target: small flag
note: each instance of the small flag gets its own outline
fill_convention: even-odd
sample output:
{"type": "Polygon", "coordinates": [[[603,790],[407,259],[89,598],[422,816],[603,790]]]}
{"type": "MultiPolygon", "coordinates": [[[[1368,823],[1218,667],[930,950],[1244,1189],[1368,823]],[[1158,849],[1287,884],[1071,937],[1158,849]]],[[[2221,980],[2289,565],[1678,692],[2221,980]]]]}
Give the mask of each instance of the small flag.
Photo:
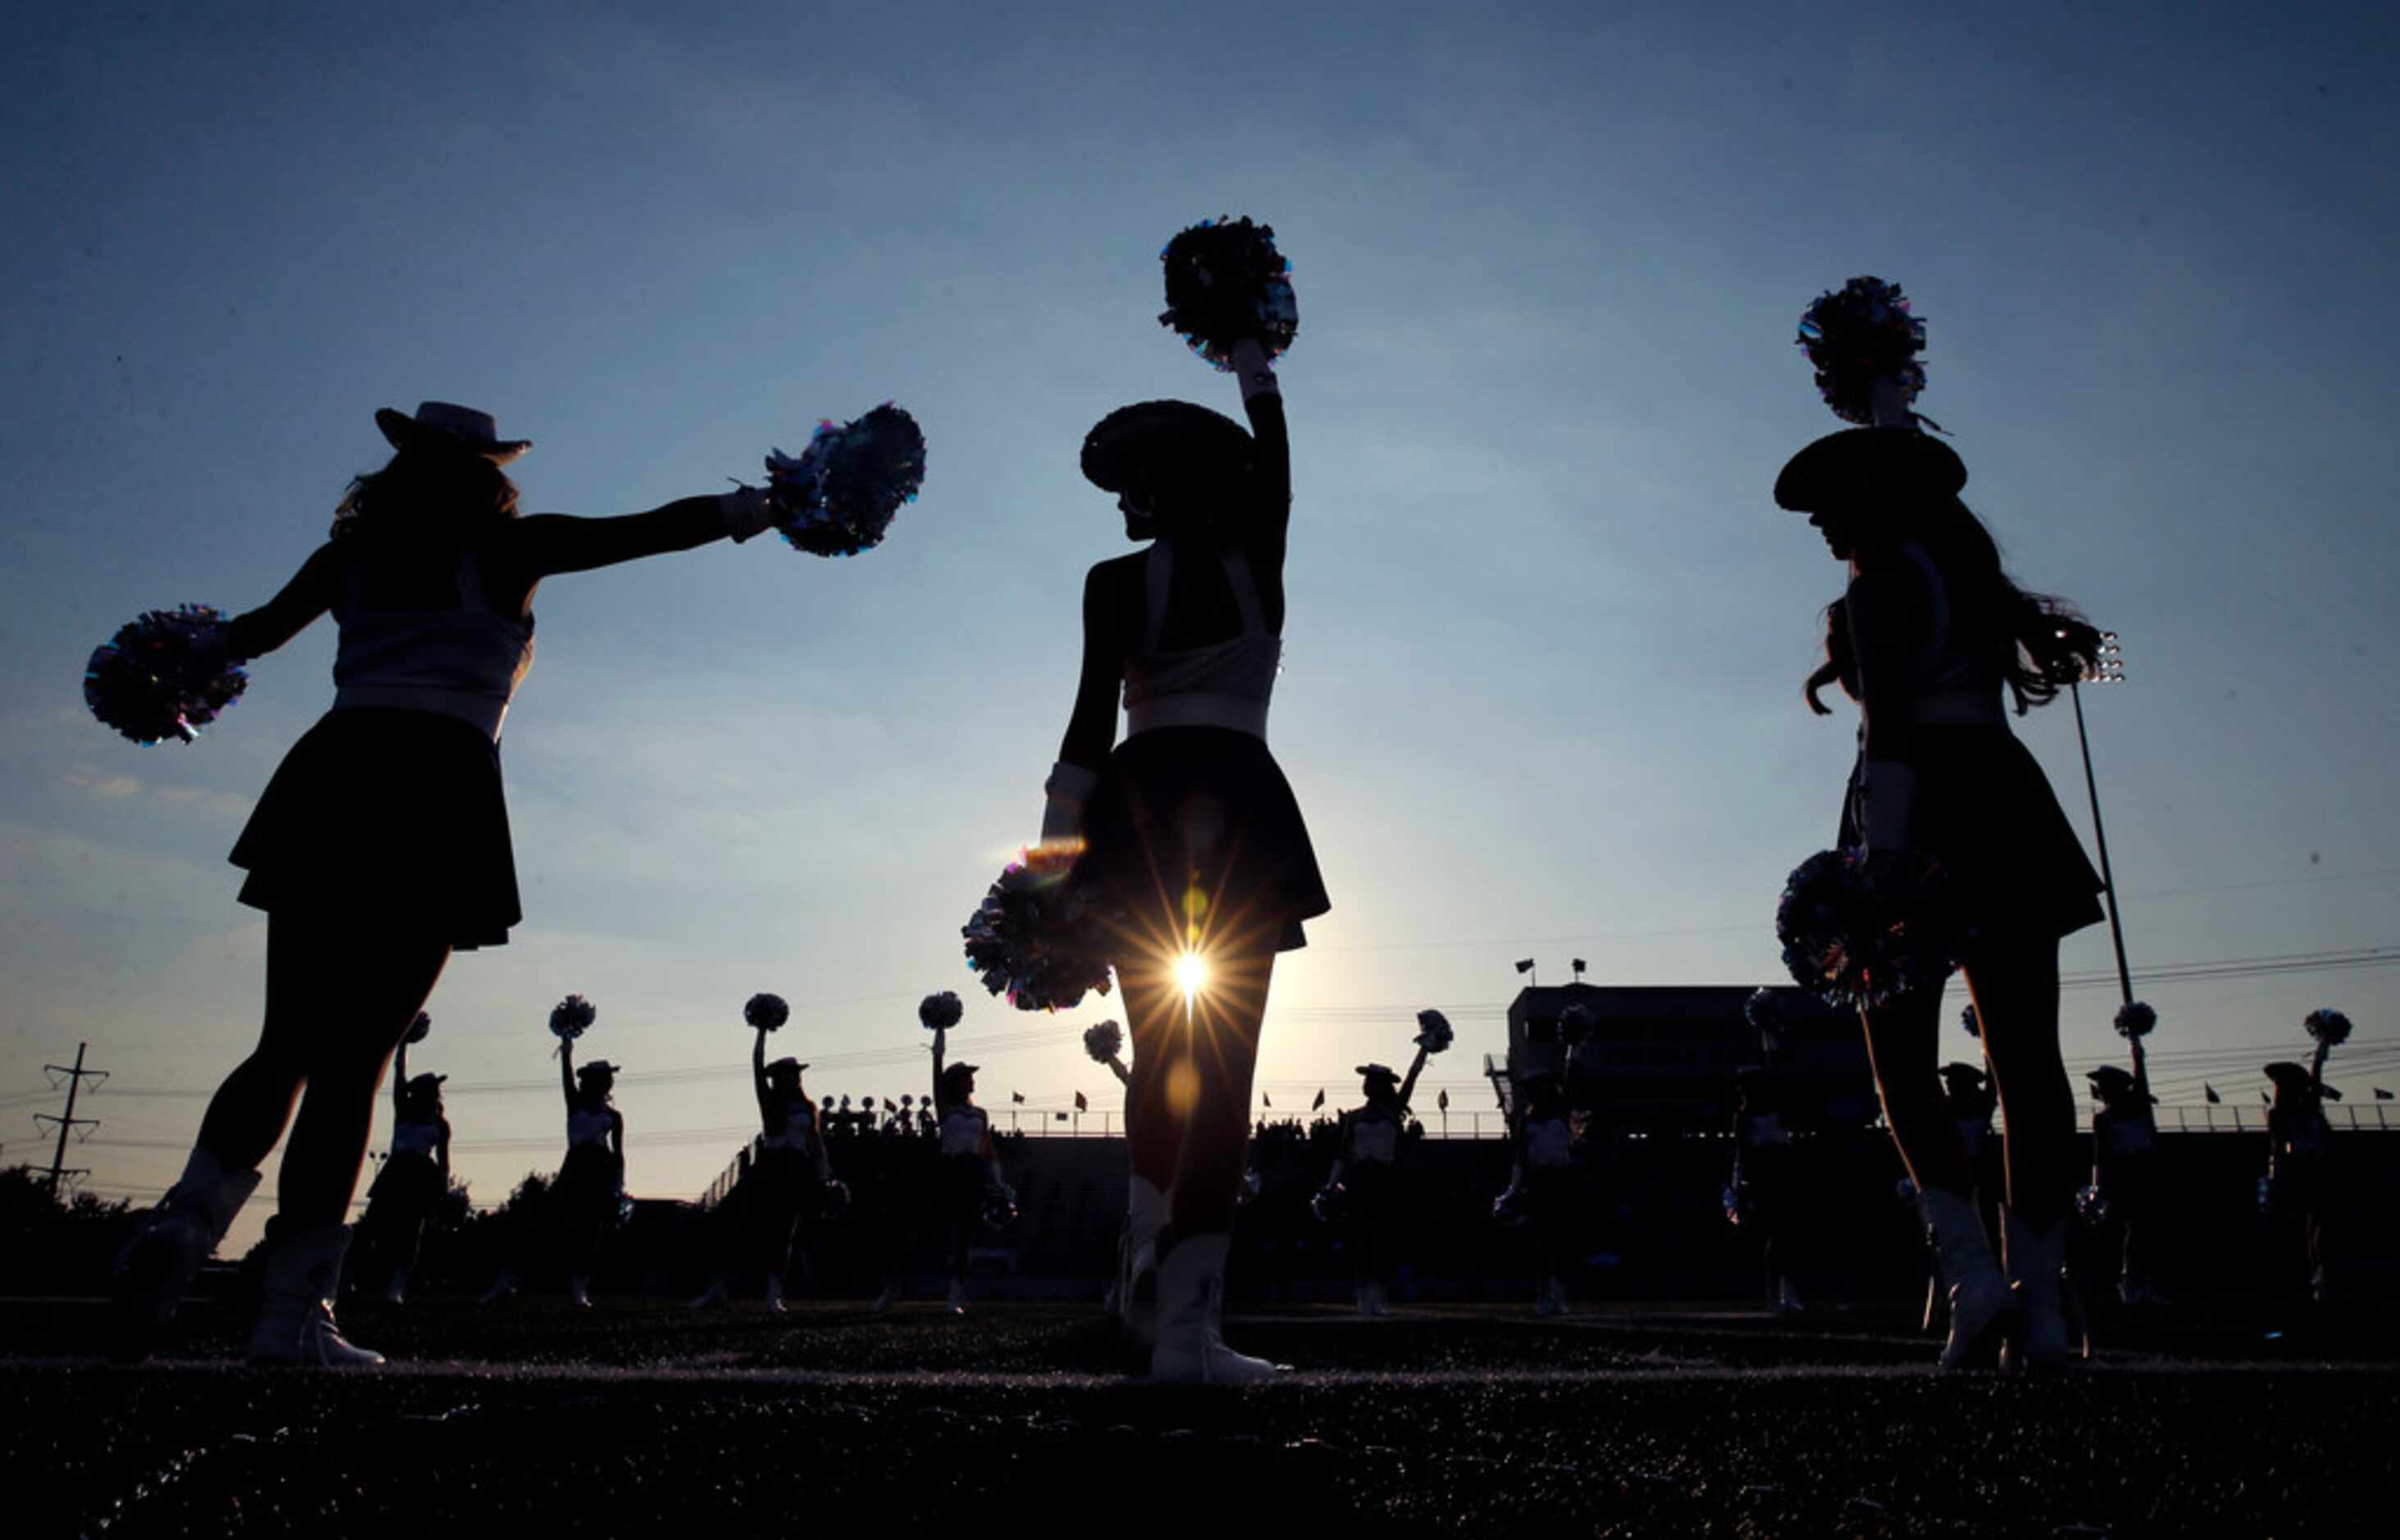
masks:
{"type": "Polygon", "coordinates": [[[1438,1110],[1443,1112],[1448,1111],[1450,1099],[1446,1089],[1442,1089],[1438,1096],[1438,1110]]]}
{"type": "Polygon", "coordinates": [[[1070,1115],[1067,1112],[1062,1111],[1054,1113],[1054,1121],[1069,1121],[1070,1115]]]}
{"type": "Polygon", "coordinates": [[[2204,1098],[2208,1104],[2215,1105],[2221,1103],[2221,1097],[2213,1086],[2204,1083],[2202,1087],[2204,1098]]]}
{"type": "Polygon", "coordinates": [[[1020,1092],[1012,1091],[1011,1096],[1012,1104],[1023,1105],[1026,1099],[1020,1092]]]}
{"type": "Polygon", "coordinates": [[[887,1097],[883,1100],[883,1110],[888,1113],[896,1112],[898,1109],[892,1099],[887,1097]]]}
{"type": "Polygon", "coordinates": [[[1084,1093],[1077,1091],[1074,1095],[1074,1110],[1078,1112],[1089,1111],[1087,1100],[1084,1093]]]}
{"type": "Polygon", "coordinates": [[[2373,1092],[2375,1099],[2387,1101],[2394,1099],[2394,1094],[2390,1090],[2380,1087],[2376,1087],[2373,1092]]]}
{"type": "Polygon", "coordinates": [[[1311,1111],[1321,1109],[1325,1102],[1326,1097],[1325,1091],[1320,1088],[1311,1105],[1311,1111]]]}
{"type": "Polygon", "coordinates": [[[1271,1096],[1262,1093],[1261,1097],[1262,1106],[1271,1110],[1273,1105],[1271,1096]]]}
{"type": "Polygon", "coordinates": [[[1514,965],[1516,971],[1521,974],[1531,972],[1534,968],[1535,960],[1529,958],[1517,961],[1514,965]]]}
{"type": "Polygon", "coordinates": [[[1573,970],[1578,974],[1588,970],[1589,965],[1587,960],[1578,957],[1572,960],[1573,970]]]}

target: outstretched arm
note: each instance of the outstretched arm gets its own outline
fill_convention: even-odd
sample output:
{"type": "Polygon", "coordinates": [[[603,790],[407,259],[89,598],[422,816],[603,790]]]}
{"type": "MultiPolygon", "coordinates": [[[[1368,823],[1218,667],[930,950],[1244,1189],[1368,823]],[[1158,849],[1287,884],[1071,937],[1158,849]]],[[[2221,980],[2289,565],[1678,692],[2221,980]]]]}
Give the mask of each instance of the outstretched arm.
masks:
{"type": "Polygon", "coordinates": [[[255,658],[280,647],[331,606],[339,579],[342,558],[335,545],[329,541],[312,553],[282,589],[266,604],[234,618],[226,624],[225,638],[229,659],[239,661],[255,658]]]}
{"type": "Polygon", "coordinates": [[[1121,1084],[1129,1088],[1130,1083],[1129,1070],[1120,1057],[1111,1056],[1108,1062],[1109,1067],[1121,1084]]]}
{"type": "Polygon", "coordinates": [[[514,575],[529,584],[550,575],[590,570],[649,556],[693,549],[727,536],[744,540],[766,527],[770,516],[763,489],[743,486],[730,493],[681,498],[643,513],[608,517],[582,517],[557,513],[533,515],[511,522],[494,533],[494,548],[514,575]]]}

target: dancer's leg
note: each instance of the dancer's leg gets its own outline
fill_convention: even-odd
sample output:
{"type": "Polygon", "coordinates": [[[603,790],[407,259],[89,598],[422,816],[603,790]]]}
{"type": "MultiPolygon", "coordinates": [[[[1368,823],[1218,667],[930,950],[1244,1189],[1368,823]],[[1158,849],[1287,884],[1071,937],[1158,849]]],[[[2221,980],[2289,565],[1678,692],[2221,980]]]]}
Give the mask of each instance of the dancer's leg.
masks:
{"type": "Polygon", "coordinates": [[[1941,992],[1919,988],[1861,1015],[1873,1072],[1894,1144],[1920,1192],[1935,1189],[1963,1197],[1972,1189],[1972,1177],[1962,1138],[1943,1095],[1937,1069],[1941,992]]]}
{"type": "MultiPolygon", "coordinates": [[[[1247,1162],[1250,1106],[1261,1024],[1275,961],[1274,952],[1215,957],[1207,988],[1193,1002],[1188,1030],[1182,1033],[1183,1072],[1170,1071],[1166,1104],[1180,1113],[1180,1149],[1172,1172],[1172,1225],[1178,1236],[1229,1232],[1247,1162]]],[[[1175,1015],[1183,1015],[1179,994],[1175,1015]]]]}
{"type": "Polygon", "coordinates": [[[1978,944],[1963,968],[1982,1023],[1982,1034],[2000,1101],[2005,1131],[2006,1195],[2009,1207],[2037,1231],[2046,1231],[2068,1215],[2077,1183],[2075,1104],[2059,1043],[2059,979],[2055,939],[1996,937],[1978,944]]]}
{"type": "Polygon", "coordinates": [[[1134,1055],[1125,1096],[1130,1173],[1162,1194],[1173,1190],[1191,1109],[1190,1097],[1173,1094],[1173,1088],[1189,1079],[1190,1036],[1185,1028],[1183,999],[1166,965],[1146,957],[1119,969],[1134,1055]]]}

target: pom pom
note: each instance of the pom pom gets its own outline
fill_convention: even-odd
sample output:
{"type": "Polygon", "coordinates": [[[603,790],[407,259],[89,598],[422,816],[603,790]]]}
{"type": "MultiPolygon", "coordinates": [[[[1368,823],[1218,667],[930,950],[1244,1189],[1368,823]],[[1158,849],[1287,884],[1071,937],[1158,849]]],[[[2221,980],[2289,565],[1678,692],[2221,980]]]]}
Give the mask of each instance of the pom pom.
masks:
{"type": "Polygon", "coordinates": [[[1744,1017],[1753,1029],[1764,1034],[1776,1032],[1784,1026],[1782,1005],[1771,988],[1760,988],[1750,996],[1744,1005],[1744,1017]]]}
{"type": "Polygon", "coordinates": [[[790,1012],[786,1002],[775,994],[762,992],[750,997],[743,1006],[743,1019],[750,1028],[771,1032],[777,1030],[788,1021],[790,1012]]]}
{"type": "Polygon", "coordinates": [[[1116,1059],[1122,1052],[1123,1031],[1118,1022],[1109,1019],[1085,1029],[1083,1042],[1091,1058],[1096,1062],[1105,1064],[1116,1059]]]}
{"type": "Polygon", "coordinates": [[[1018,1209],[1014,1191],[1004,1183],[994,1183],[987,1190],[980,1214],[981,1223],[988,1230],[1002,1229],[1016,1221],[1018,1217],[1018,1209]]]}
{"type": "Polygon", "coordinates": [[[2319,1009],[2309,1014],[2304,1022],[2305,1029],[2310,1036],[2327,1048],[2339,1045],[2351,1037],[2352,1022],[2342,1012],[2331,1009],[2319,1009]]]}
{"type": "Polygon", "coordinates": [[[421,1011],[416,1015],[403,1038],[405,1044],[413,1045],[424,1042],[430,1034],[430,1015],[421,1011]]]}
{"type": "Polygon", "coordinates": [[[1925,322],[1911,314],[1910,304],[1899,287],[1871,276],[1851,279],[1841,291],[1824,293],[1807,307],[1799,324],[1797,341],[1815,369],[1815,380],[1828,406],[1843,420],[1861,425],[1874,424],[1873,395],[1879,380],[1896,383],[1902,406],[1913,402],[1926,383],[1925,370],[1916,356],[1926,342],[1925,322]]]}
{"type": "Polygon", "coordinates": [[[1755,1204],[1752,1191],[1747,1183],[1730,1183],[1721,1189],[1721,1206],[1728,1222],[1738,1227],[1755,1216],[1755,1204]]]}
{"type": "Polygon", "coordinates": [[[945,1030],[956,1027],[962,1018],[963,1007],[961,999],[955,992],[946,990],[925,996],[920,1002],[920,1023],[929,1030],[945,1030]]]}
{"type": "Polygon", "coordinates": [[[2112,1210],[2107,1199],[2097,1185],[2087,1185],[2078,1191],[2075,1200],[2075,1207],[2078,1218],[2092,1228],[2105,1227],[2112,1219],[2112,1210]]]}
{"type": "Polygon", "coordinates": [[[1352,1195],[1345,1185],[1338,1182],[1327,1185],[1313,1195],[1310,1206],[1312,1214],[1320,1223],[1337,1227],[1348,1222],[1353,1211],[1352,1195]]]}
{"type": "Polygon", "coordinates": [[[776,449],[768,457],[769,494],[779,531],[794,549],[823,556],[848,556],[880,544],[900,506],[916,498],[923,478],[925,445],[921,431],[909,414],[887,402],[845,426],[822,421],[802,455],[794,458],[776,449]]]}
{"type": "Polygon", "coordinates": [[[87,663],[84,686],[85,702],[96,718],[134,743],[151,744],[170,737],[188,743],[240,696],[249,682],[243,670],[231,664],[225,652],[223,614],[207,606],[184,605],[173,610],[149,610],[119,629],[109,641],[94,650],[87,663]]]}
{"type": "Polygon", "coordinates": [[[1004,995],[1018,1010],[1062,1010],[1077,1006],[1087,991],[1109,992],[1111,960],[1103,926],[1093,906],[1073,891],[1056,863],[1030,857],[1004,869],[962,930],[967,961],[992,995],[1004,995]]]}
{"type": "Polygon", "coordinates": [[[1521,1186],[1513,1183],[1493,1201],[1492,1212],[1494,1220],[1505,1225],[1521,1226],[1529,1222],[1531,1217],[1526,1192],[1521,1186]]]}
{"type": "Polygon", "coordinates": [[[1962,937],[1946,911],[1945,884],[1938,868],[1923,859],[1888,875],[1870,878],[1862,851],[1854,848],[1817,852],[1792,872],[1778,906],[1777,929],[1793,978],[1840,1009],[1864,1009],[1885,1005],[1915,987],[1940,987],[1953,968],[1962,937]]]}
{"type": "Polygon", "coordinates": [[[1428,1009],[1418,1012],[1417,1018],[1420,1029],[1414,1043],[1430,1055],[1438,1055],[1449,1050],[1454,1040],[1454,1030],[1445,1016],[1437,1010],[1428,1009]]]}
{"type": "Polygon", "coordinates": [[[1960,1019],[1962,1028],[1970,1037],[1980,1041],[1980,1016],[1975,1005],[1970,1002],[1962,1008],[1960,1019]]]}
{"type": "Polygon", "coordinates": [[[575,1041],[596,1021],[596,1008],[580,994],[569,994],[555,1006],[550,1015],[549,1025],[553,1035],[564,1041],[575,1041]]]}
{"type": "Polygon", "coordinates": [[[1183,337],[1193,351],[1220,371],[1230,370],[1232,346],[1245,338],[1259,340],[1270,360],[1287,351],[1297,332],[1297,307],[1288,262],[1274,246],[1272,226],[1222,217],[1182,230],[1162,251],[1166,307],[1158,320],[1183,337]]]}
{"type": "Polygon", "coordinates": [[[2157,1021],[2157,1012],[2146,1003],[2136,1001],[2124,1005],[2115,1014],[2114,1026],[2120,1036],[2130,1040],[2148,1036],[2154,1030],[2157,1021]]]}

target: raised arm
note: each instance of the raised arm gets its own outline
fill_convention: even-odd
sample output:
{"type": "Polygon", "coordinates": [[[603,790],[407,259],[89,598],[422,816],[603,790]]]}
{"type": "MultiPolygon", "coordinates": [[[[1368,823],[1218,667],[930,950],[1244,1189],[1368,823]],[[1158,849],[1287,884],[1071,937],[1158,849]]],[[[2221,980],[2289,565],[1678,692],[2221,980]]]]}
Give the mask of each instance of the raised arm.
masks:
{"type": "Polygon", "coordinates": [[[1255,530],[1249,543],[1265,550],[1279,570],[1287,541],[1291,504],[1290,454],[1288,429],[1279,384],[1261,344],[1252,339],[1234,344],[1230,357],[1257,446],[1255,530]]]}
{"type": "Polygon", "coordinates": [[[2141,1036],[2135,1035],[2130,1038],[2134,1070],[2134,1092],[2138,1105],[2146,1109],[2149,1106],[2150,1086],[2148,1077],[2146,1054],[2141,1036]]]}
{"type": "Polygon", "coordinates": [[[756,1031],[752,1059],[754,1092],[760,1111],[763,1125],[770,1108],[770,1096],[765,1067],[765,1056],[767,1031],[762,1028],[756,1031]]]}
{"type": "Polygon", "coordinates": [[[451,1130],[445,1117],[440,1124],[440,1131],[435,1152],[436,1160],[445,1194],[451,1183],[451,1130]]]}
{"type": "Polygon", "coordinates": [[[571,1115],[576,1108],[576,1096],[572,1059],[573,1051],[572,1039],[562,1038],[558,1056],[560,1064],[562,1092],[567,1112],[571,1115]]]}
{"type": "Polygon", "coordinates": [[[934,1031],[932,1051],[932,1080],[934,1091],[933,1100],[937,1113],[948,1111],[948,1104],[943,1085],[945,1060],[946,1029],[937,1028],[934,1031]]]}
{"type": "Polygon", "coordinates": [[[1429,1051],[1426,1047],[1420,1045],[1398,1091],[1398,1102],[1401,1112],[1406,1113],[1410,1108],[1414,1087],[1427,1061],[1429,1051]]]}
{"type": "Polygon", "coordinates": [[[408,1079],[407,1061],[407,1044],[403,1041],[397,1048],[394,1074],[391,1083],[395,1120],[405,1108],[404,1093],[408,1079]]]}
{"type": "Polygon", "coordinates": [[[743,486],[730,493],[681,498],[647,512],[611,517],[581,517],[556,513],[533,515],[506,524],[494,536],[494,548],[514,574],[529,584],[550,575],[589,570],[650,556],[692,549],[728,536],[744,540],[766,527],[770,517],[764,491],[743,486]]]}
{"type": "Polygon", "coordinates": [[[1129,1070],[1120,1057],[1112,1056],[1107,1062],[1110,1069],[1122,1086],[1129,1088],[1130,1084],[1129,1070]]]}
{"type": "Polygon", "coordinates": [[[233,618],[226,625],[225,637],[229,658],[238,661],[255,658],[280,648],[330,608],[335,595],[342,565],[342,554],[331,540],[316,549],[281,590],[263,606],[233,618]]]}

